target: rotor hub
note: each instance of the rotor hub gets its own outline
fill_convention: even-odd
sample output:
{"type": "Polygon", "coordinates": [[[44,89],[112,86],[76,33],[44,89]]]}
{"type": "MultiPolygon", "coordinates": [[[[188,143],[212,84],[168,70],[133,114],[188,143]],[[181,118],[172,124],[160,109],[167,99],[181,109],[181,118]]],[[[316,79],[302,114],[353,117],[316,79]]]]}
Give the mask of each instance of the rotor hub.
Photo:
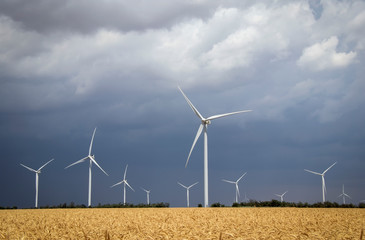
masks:
{"type": "Polygon", "coordinates": [[[211,121],[206,119],[204,119],[203,121],[202,119],[202,124],[206,125],[210,125],[211,123],[211,121]]]}

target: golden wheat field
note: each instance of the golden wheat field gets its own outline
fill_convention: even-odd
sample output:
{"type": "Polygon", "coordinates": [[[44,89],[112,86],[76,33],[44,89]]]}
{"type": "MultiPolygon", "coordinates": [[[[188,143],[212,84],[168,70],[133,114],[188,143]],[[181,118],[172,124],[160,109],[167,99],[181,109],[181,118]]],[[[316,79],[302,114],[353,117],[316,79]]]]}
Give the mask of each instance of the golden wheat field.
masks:
{"type": "Polygon", "coordinates": [[[0,210],[0,239],[7,239],[362,239],[365,220],[365,209],[310,209],[288,208],[210,208],[206,209],[200,208],[177,208],[157,209],[148,208],[144,209],[44,209],[22,210],[0,210]]]}

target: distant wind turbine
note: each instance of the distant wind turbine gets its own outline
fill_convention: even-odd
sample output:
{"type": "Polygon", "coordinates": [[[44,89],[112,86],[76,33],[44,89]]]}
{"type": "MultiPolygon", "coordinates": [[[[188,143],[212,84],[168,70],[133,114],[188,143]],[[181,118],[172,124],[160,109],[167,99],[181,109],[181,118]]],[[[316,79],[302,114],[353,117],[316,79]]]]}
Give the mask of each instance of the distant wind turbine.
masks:
{"type": "Polygon", "coordinates": [[[289,191],[284,192],[284,193],[280,195],[281,194],[274,194],[279,197],[280,197],[281,202],[283,202],[283,196],[289,191]]]}
{"type": "Polygon", "coordinates": [[[99,165],[96,161],[95,159],[95,155],[91,155],[92,148],[93,144],[94,136],[95,136],[96,128],[95,128],[92,136],[90,145],[89,150],[88,156],[85,157],[71,164],[64,168],[66,169],[72,166],[83,162],[89,159],[89,177],[88,196],[88,207],[92,206],[91,205],[91,186],[92,172],[91,170],[93,162],[102,172],[108,176],[108,175],[99,165]]]}
{"type": "Polygon", "coordinates": [[[182,94],[189,105],[193,111],[201,121],[200,127],[199,127],[187,159],[185,167],[188,165],[189,159],[195,145],[203,130],[204,128],[204,207],[208,207],[209,205],[208,194],[208,143],[207,128],[210,123],[211,125],[211,121],[216,119],[219,118],[223,117],[240,113],[249,112],[253,110],[247,110],[228,113],[224,114],[214,115],[210,117],[206,118],[203,117],[184,93],[180,87],[179,88],[179,89],[182,94]]]}
{"type": "Polygon", "coordinates": [[[147,205],[151,204],[150,203],[149,194],[150,194],[150,190],[147,190],[143,188],[141,188],[142,190],[146,192],[147,196],[147,205]]]}
{"type": "Polygon", "coordinates": [[[22,164],[20,164],[20,165],[29,170],[36,173],[36,179],[35,186],[36,190],[35,197],[35,208],[38,208],[38,190],[39,174],[41,173],[41,169],[43,168],[52,161],[55,159],[52,159],[43,165],[37,170],[35,170],[29,167],[22,164]]]}
{"type": "Polygon", "coordinates": [[[228,183],[235,184],[236,190],[236,195],[235,202],[238,203],[238,199],[240,195],[238,184],[238,183],[243,177],[244,176],[245,176],[247,172],[244,173],[244,174],[237,179],[237,181],[231,181],[223,179],[221,180],[228,183]]]}
{"type": "Polygon", "coordinates": [[[124,197],[124,206],[126,203],[126,184],[131,190],[135,191],[134,190],[129,184],[127,181],[126,176],[126,174],[128,166],[127,164],[125,170],[123,180],[111,186],[111,188],[115,186],[119,185],[123,183],[124,189],[123,187],[124,197]]]}
{"type": "Polygon", "coordinates": [[[337,162],[336,162],[333,164],[322,173],[320,173],[312,171],[305,169],[304,170],[311,173],[318,175],[320,175],[322,178],[322,190],[323,200],[323,204],[325,201],[325,197],[326,191],[325,180],[324,176],[327,171],[334,166],[337,162]]]}
{"type": "Polygon", "coordinates": [[[343,199],[343,204],[346,204],[345,199],[347,197],[351,199],[351,197],[345,193],[344,188],[344,184],[342,190],[342,194],[341,194],[337,197],[341,197],[342,195],[343,199]]]}
{"type": "Polygon", "coordinates": [[[189,207],[189,192],[190,188],[199,183],[197,182],[189,186],[188,187],[184,185],[179,182],[178,183],[178,184],[186,189],[187,193],[187,207],[189,207]]]}
{"type": "Polygon", "coordinates": [[[245,191],[244,203],[245,202],[247,202],[251,199],[247,198],[246,193],[245,191]]]}

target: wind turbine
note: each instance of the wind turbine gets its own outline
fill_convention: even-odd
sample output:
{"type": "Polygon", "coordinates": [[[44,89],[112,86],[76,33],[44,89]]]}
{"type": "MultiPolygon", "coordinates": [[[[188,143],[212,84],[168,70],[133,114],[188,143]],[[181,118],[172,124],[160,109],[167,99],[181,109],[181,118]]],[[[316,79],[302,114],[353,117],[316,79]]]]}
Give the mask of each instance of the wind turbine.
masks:
{"type": "Polygon", "coordinates": [[[248,201],[251,199],[247,198],[246,193],[245,191],[244,203],[245,202],[250,202],[248,201]]]}
{"type": "Polygon", "coordinates": [[[55,159],[52,159],[43,165],[37,170],[35,170],[29,167],[22,164],[19,164],[22,166],[31,171],[36,173],[36,181],[35,186],[36,190],[35,197],[35,208],[38,208],[38,190],[39,174],[41,173],[41,169],[43,168],[52,161],[55,159]]]}
{"type": "Polygon", "coordinates": [[[134,190],[128,183],[126,179],[126,174],[128,166],[127,164],[125,170],[123,180],[111,186],[111,188],[115,186],[119,185],[123,183],[124,187],[124,206],[126,203],[126,184],[131,190],[135,191],[134,190]]]}
{"type": "Polygon", "coordinates": [[[147,190],[143,188],[140,188],[147,193],[147,205],[151,204],[150,203],[149,197],[150,191],[151,190],[147,190]]]}
{"type": "Polygon", "coordinates": [[[351,197],[344,192],[344,184],[342,190],[342,194],[341,194],[337,197],[341,197],[342,195],[343,199],[343,204],[347,204],[345,202],[345,198],[347,197],[351,199],[351,197]]]}
{"type": "Polygon", "coordinates": [[[253,110],[247,110],[228,113],[224,114],[214,115],[210,117],[206,118],[204,118],[194,106],[184,93],[180,87],[178,87],[180,91],[189,105],[193,111],[201,121],[201,123],[199,127],[187,159],[185,167],[187,167],[189,160],[191,154],[197,141],[201,134],[204,128],[204,207],[208,207],[209,205],[208,194],[208,143],[207,128],[210,123],[211,125],[211,121],[216,119],[219,118],[223,117],[240,113],[249,112],[253,110]]]}
{"type": "Polygon", "coordinates": [[[190,188],[199,183],[197,182],[189,186],[188,187],[184,185],[179,182],[178,183],[178,184],[185,188],[187,191],[187,207],[189,207],[189,192],[190,188]]]}
{"type": "Polygon", "coordinates": [[[236,180],[238,181],[231,181],[223,179],[221,180],[228,183],[235,184],[236,188],[236,197],[235,202],[238,203],[238,198],[240,195],[239,190],[238,183],[243,177],[244,176],[245,176],[247,172],[245,173],[240,177],[236,180]]]}
{"type": "Polygon", "coordinates": [[[283,202],[283,196],[289,191],[284,192],[284,193],[280,195],[281,194],[274,194],[279,197],[280,197],[281,202],[283,202]]]}
{"type": "Polygon", "coordinates": [[[322,178],[322,190],[323,200],[323,204],[325,201],[325,197],[326,189],[324,176],[327,171],[334,166],[337,162],[336,162],[333,164],[322,173],[320,173],[312,171],[305,169],[304,170],[311,173],[318,175],[320,175],[322,178]]]}
{"type": "Polygon", "coordinates": [[[94,137],[96,130],[96,128],[95,128],[92,136],[90,145],[89,150],[88,156],[85,157],[71,164],[64,168],[66,169],[72,166],[83,162],[89,159],[89,178],[88,197],[88,207],[92,206],[91,205],[91,184],[92,174],[91,170],[93,162],[103,173],[104,173],[108,176],[109,176],[99,165],[96,161],[95,159],[95,155],[91,155],[92,148],[94,137]]]}

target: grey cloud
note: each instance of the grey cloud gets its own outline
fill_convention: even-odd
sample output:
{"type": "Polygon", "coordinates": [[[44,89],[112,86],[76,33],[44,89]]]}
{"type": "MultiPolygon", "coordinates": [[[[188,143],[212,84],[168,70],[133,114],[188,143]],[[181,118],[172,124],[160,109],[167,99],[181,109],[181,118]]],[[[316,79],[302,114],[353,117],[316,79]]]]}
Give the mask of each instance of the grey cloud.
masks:
{"type": "Polygon", "coordinates": [[[145,30],[145,29],[170,27],[174,24],[182,19],[188,18],[196,16],[203,17],[209,16],[210,7],[203,1],[180,1],[174,2],[162,0],[158,1],[141,1],[132,4],[128,1],[50,1],[38,0],[33,2],[17,0],[18,1],[2,1],[0,4],[1,13],[24,25],[28,29],[40,32],[68,31],[90,33],[102,28],[113,29],[117,29],[121,31],[145,30]]]}
{"type": "MultiPolygon", "coordinates": [[[[364,133],[362,129],[365,116],[362,106],[365,102],[363,94],[364,32],[362,28],[364,9],[362,1],[323,1],[321,14],[313,14],[313,8],[321,8],[305,1],[278,2],[266,1],[194,1],[167,3],[163,1],[130,3],[126,9],[125,2],[60,2],[40,1],[36,4],[23,1],[1,1],[0,31],[3,37],[0,41],[0,140],[6,151],[8,170],[18,171],[12,164],[27,154],[34,154],[34,159],[53,152],[61,159],[59,165],[79,157],[79,146],[87,145],[93,128],[98,127],[97,153],[106,168],[112,169],[128,161],[142,169],[145,163],[156,167],[158,173],[169,172],[169,181],[176,181],[176,177],[190,176],[186,172],[200,170],[201,141],[197,146],[191,168],[184,170],[183,166],[199,122],[177,89],[179,84],[202,114],[209,115],[244,109],[255,110],[248,114],[218,121],[209,128],[212,164],[212,182],[222,167],[229,173],[237,174],[228,162],[259,174],[263,164],[273,178],[278,171],[295,172],[300,168],[321,167],[334,160],[351,159],[343,165],[356,163],[358,167],[353,173],[362,167],[364,133]],[[335,35],[338,41],[320,58],[305,62],[302,67],[298,66],[304,51],[314,45],[328,42],[335,35]],[[334,56],[347,64],[337,67],[329,60],[334,56]],[[327,64],[321,71],[309,71],[323,62],[327,64]],[[356,52],[356,56],[346,60],[348,54],[356,52]]],[[[261,197],[259,187],[272,188],[262,181],[258,186],[252,181],[254,195],[261,197]]],[[[353,179],[348,172],[342,174],[356,185],[360,178],[353,179]]],[[[107,192],[101,201],[107,201],[110,196],[107,192]]],[[[103,184],[108,185],[108,179],[103,179],[103,184]]],[[[220,200],[215,193],[212,199],[220,200]]],[[[70,177],[70,187],[75,177],[70,177]]],[[[56,176],[65,176],[62,171],[56,176]]],[[[119,174],[119,169],[112,173],[119,174]]]]}

